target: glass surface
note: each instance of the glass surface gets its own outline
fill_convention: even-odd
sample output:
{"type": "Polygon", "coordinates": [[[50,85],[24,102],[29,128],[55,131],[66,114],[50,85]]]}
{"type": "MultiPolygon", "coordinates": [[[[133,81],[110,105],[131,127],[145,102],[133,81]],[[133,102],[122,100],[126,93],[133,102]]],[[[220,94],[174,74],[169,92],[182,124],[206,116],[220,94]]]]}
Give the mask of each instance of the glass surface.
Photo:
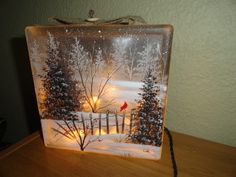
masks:
{"type": "Polygon", "coordinates": [[[166,104],[167,87],[170,58],[170,50],[171,46],[173,29],[170,25],[114,26],[79,26],[75,25],[63,26],[34,26],[26,28],[26,34],[39,112],[41,119],[42,129],[45,145],[51,147],[109,154],[131,157],[154,159],[160,159],[163,135],[163,126],[166,104]]]}

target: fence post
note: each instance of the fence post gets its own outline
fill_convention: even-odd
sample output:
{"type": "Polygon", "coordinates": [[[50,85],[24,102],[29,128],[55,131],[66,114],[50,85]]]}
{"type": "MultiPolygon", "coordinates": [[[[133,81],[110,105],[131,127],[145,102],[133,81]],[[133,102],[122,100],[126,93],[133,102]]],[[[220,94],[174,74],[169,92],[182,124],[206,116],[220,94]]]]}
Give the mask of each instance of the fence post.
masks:
{"type": "Polygon", "coordinates": [[[116,132],[119,133],[119,129],[118,118],[117,111],[116,109],[115,113],[116,127],[116,132]]]}
{"type": "Polygon", "coordinates": [[[101,135],[101,113],[99,113],[99,135],[101,135]]]}
{"type": "Polygon", "coordinates": [[[91,135],[93,135],[93,126],[92,113],[89,114],[89,115],[91,127],[91,135]]]}
{"type": "Polygon", "coordinates": [[[131,109],[130,122],[130,130],[129,132],[131,135],[132,131],[132,123],[134,115],[135,109],[131,109]]]}
{"type": "Polygon", "coordinates": [[[81,113],[82,124],[84,133],[85,135],[85,123],[83,115],[83,113],[81,113]]]}
{"type": "Polygon", "coordinates": [[[125,122],[125,112],[124,110],[122,117],[122,134],[124,134],[124,130],[125,122]]]}
{"type": "Polygon", "coordinates": [[[109,134],[109,111],[107,111],[106,114],[106,120],[107,130],[107,134],[109,134]]]}

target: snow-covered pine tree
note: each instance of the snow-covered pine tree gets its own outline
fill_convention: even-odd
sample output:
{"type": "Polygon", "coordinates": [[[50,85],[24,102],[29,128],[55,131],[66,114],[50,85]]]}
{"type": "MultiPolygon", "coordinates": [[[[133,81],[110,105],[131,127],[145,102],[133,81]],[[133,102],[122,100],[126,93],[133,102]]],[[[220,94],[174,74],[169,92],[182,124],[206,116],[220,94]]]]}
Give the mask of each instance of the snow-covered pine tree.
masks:
{"type": "Polygon", "coordinates": [[[48,119],[61,119],[65,120],[74,118],[74,114],[71,112],[78,110],[81,106],[80,102],[80,98],[82,98],[81,91],[76,89],[76,82],[72,79],[73,71],[71,65],[71,61],[65,58],[62,53],[59,49],[59,43],[52,34],[48,32],[48,54],[45,62],[46,66],[44,69],[45,73],[42,79],[45,96],[46,97],[43,101],[41,107],[43,108],[42,113],[42,117],[48,119]]]}
{"type": "Polygon", "coordinates": [[[152,75],[152,71],[150,68],[147,72],[143,81],[143,86],[144,87],[140,88],[142,92],[138,94],[142,97],[137,101],[138,103],[137,113],[135,117],[134,124],[131,136],[133,143],[143,144],[147,145],[151,145],[160,146],[162,142],[162,134],[163,118],[162,109],[160,105],[160,101],[158,98],[159,87],[157,85],[156,78],[152,75]]]}

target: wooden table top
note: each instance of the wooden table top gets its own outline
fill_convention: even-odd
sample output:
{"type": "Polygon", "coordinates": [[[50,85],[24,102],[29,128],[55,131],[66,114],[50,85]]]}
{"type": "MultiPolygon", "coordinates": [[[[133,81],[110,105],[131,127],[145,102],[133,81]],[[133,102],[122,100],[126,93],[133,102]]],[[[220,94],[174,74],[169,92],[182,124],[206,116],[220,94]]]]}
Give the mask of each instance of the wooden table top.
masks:
{"type": "MultiPolygon", "coordinates": [[[[43,141],[39,133],[36,132],[30,136],[0,153],[0,177],[82,177],[172,177],[172,167],[167,136],[164,137],[164,144],[162,158],[160,161],[156,161],[106,155],[66,150],[48,148],[44,147],[43,141]]],[[[179,177],[236,177],[236,148],[212,142],[177,133],[173,133],[174,147],[179,173],[179,177]]]]}

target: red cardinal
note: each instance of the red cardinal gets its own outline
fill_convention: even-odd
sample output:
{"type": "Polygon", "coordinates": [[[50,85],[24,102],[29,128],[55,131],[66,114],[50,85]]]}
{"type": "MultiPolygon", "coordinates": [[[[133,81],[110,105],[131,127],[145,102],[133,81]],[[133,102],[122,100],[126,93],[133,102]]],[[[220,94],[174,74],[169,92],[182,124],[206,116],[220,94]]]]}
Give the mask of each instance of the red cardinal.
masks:
{"type": "Polygon", "coordinates": [[[128,105],[127,104],[125,101],[124,103],[120,108],[120,112],[126,109],[128,105]]]}

